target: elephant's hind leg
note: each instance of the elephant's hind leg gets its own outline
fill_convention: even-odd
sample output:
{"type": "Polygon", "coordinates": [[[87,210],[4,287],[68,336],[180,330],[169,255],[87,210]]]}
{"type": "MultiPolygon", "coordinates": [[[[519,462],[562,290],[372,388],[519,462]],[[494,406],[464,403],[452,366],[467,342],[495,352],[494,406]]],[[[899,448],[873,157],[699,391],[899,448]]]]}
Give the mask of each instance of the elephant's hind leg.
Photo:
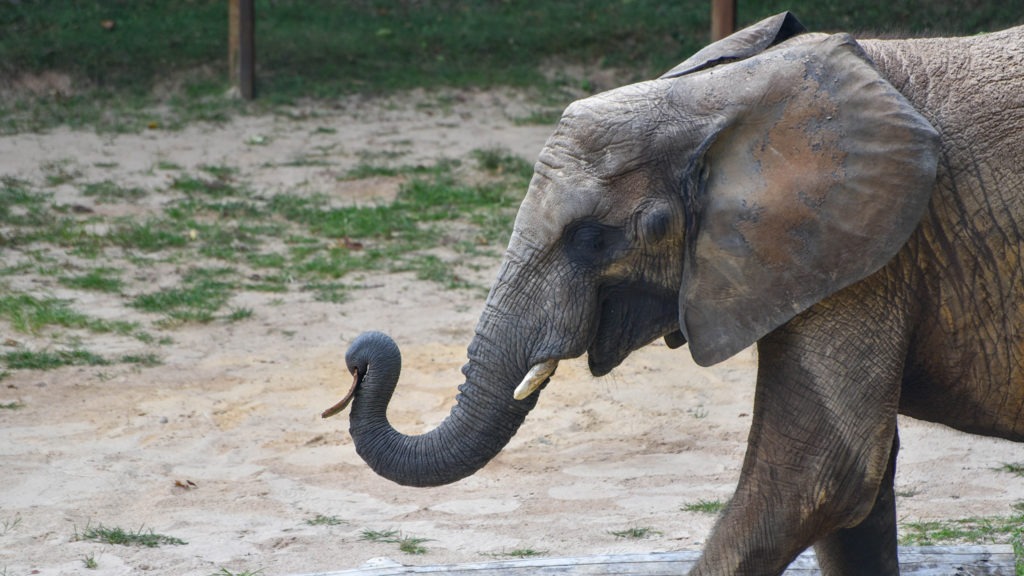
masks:
{"type": "Polygon", "coordinates": [[[820,540],[815,546],[818,561],[824,575],[829,576],[874,576],[882,574],[898,574],[898,568],[894,482],[896,460],[899,446],[898,433],[894,438],[888,466],[880,485],[878,494],[871,512],[859,525],[845,529],[841,529],[820,540]]]}

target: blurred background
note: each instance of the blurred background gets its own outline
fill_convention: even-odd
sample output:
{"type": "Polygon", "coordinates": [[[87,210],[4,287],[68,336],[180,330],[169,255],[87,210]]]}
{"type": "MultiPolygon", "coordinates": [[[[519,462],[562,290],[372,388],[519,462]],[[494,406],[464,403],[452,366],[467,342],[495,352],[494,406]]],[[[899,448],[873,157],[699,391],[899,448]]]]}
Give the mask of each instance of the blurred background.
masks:
{"type": "MultiPolygon", "coordinates": [[[[711,0],[360,0],[345,2],[322,0],[256,0],[256,89],[263,106],[309,99],[328,99],[353,93],[376,94],[422,87],[528,87],[557,99],[557,89],[567,84],[584,92],[609,88],[572,71],[582,66],[611,73],[617,83],[649,78],[666,70],[710,41],[711,0]]],[[[168,105],[187,112],[190,119],[219,120],[241,105],[223,98],[228,88],[228,0],[0,0],[0,129],[6,132],[58,123],[89,124],[111,99],[117,100],[127,118],[137,106],[168,105]]],[[[813,31],[848,31],[861,35],[964,35],[999,29],[1024,22],[1024,8],[1020,0],[846,0],[738,0],[736,19],[739,27],[788,9],[813,31]]]]}

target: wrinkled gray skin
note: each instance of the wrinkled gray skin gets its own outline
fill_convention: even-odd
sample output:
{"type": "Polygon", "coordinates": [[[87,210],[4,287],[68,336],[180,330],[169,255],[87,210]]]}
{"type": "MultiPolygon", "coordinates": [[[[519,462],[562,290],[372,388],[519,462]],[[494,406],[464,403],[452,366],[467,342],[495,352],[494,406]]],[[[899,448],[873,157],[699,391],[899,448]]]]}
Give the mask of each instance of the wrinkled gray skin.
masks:
{"type": "Polygon", "coordinates": [[[814,544],[826,574],[897,574],[893,484],[897,412],[979,434],[1024,441],[1024,27],[974,38],[856,41],[845,35],[804,34],[793,17],[781,14],[708,47],[663,77],[572,103],[541,154],[504,260],[471,343],[458,402],[447,421],[423,436],[407,437],[391,429],[384,414],[401,366],[396,346],[380,333],[365,334],[348,351],[349,368],[358,372],[350,426],[358,451],[377,472],[401,484],[428,486],[457,481],[482,467],[509,441],[539,396],[515,401],[513,391],[533,365],[587,354],[594,375],[607,374],[634,350],[662,336],[674,347],[686,342],[698,363],[711,365],[756,342],[759,362],[752,426],[738,487],[691,574],[778,574],[804,549],[814,544]]]}

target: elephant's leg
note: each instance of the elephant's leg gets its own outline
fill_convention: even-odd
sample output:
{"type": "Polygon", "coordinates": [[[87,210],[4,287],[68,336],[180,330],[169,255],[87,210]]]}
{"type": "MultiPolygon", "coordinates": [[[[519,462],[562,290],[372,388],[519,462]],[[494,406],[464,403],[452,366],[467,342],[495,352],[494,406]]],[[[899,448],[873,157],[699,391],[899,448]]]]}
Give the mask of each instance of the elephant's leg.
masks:
{"type": "MultiPolygon", "coordinates": [[[[901,376],[906,352],[907,315],[882,296],[847,290],[831,296],[759,342],[759,369],[752,424],[747,451],[736,493],[705,546],[704,553],[691,575],[777,575],[804,549],[837,531],[854,529],[878,513],[878,520],[890,520],[875,510],[877,500],[883,502],[892,495],[878,496],[880,489],[891,494],[891,480],[886,480],[895,435],[901,376]]],[[[880,576],[897,574],[895,566],[872,573],[880,576]]],[[[863,539],[862,548],[883,538],[863,539]]],[[[853,538],[839,537],[836,542],[853,542],[853,538]]],[[[864,554],[889,553],[881,549],[864,554]]]]}
{"type": "Polygon", "coordinates": [[[880,574],[898,574],[898,566],[894,483],[896,460],[899,446],[898,433],[894,438],[887,469],[871,512],[860,524],[851,528],[841,529],[825,537],[814,546],[823,574],[829,576],[872,576],[880,574]]]}

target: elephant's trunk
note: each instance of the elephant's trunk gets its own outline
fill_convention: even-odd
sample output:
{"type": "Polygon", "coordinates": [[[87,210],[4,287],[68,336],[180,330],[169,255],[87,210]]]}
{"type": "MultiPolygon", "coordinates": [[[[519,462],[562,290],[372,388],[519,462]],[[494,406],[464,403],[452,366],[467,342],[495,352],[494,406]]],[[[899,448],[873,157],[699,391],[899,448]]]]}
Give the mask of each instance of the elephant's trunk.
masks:
{"type": "MultiPolygon", "coordinates": [[[[350,418],[350,431],[358,453],[377,474],[403,485],[425,487],[452,483],[473,474],[488,462],[507,444],[536,403],[537,395],[533,394],[521,401],[513,398],[513,392],[523,375],[513,373],[515,369],[498,365],[496,359],[501,357],[497,351],[487,349],[486,338],[476,337],[469,349],[469,362],[463,369],[466,380],[448,417],[435,429],[418,436],[409,436],[396,431],[387,420],[386,411],[399,377],[401,362],[399,349],[390,337],[377,331],[359,335],[345,355],[349,372],[357,374],[350,418]]],[[[327,417],[341,409],[336,406],[324,413],[327,417]]]]}

